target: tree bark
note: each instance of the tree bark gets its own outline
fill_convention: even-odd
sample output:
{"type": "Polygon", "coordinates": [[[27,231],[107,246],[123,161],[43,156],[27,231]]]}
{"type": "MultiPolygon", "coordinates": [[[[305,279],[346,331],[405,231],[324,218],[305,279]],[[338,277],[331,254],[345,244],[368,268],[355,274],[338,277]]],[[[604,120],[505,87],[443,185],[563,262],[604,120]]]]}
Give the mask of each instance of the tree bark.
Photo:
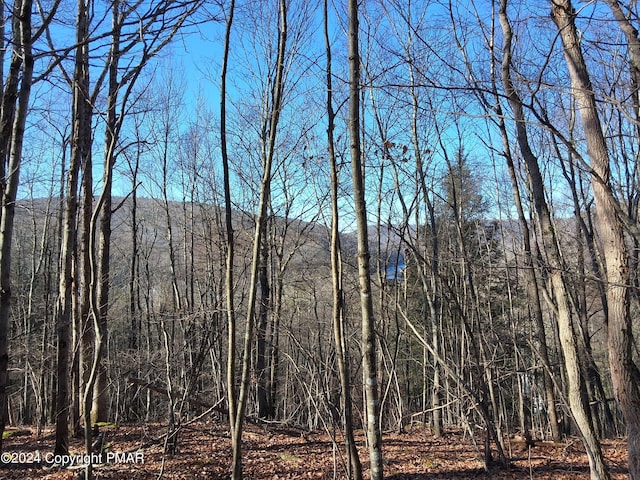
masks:
{"type": "MultiPolygon", "coordinates": [[[[34,58],[32,52],[32,33],[31,28],[32,0],[15,1],[13,15],[14,42],[11,66],[17,76],[20,69],[22,73],[16,104],[12,98],[3,98],[1,118],[5,119],[5,107],[14,112],[8,115],[12,122],[10,136],[6,137],[7,132],[3,129],[0,141],[2,145],[9,146],[7,167],[5,171],[6,149],[0,160],[6,182],[0,192],[2,196],[0,227],[0,451],[2,447],[2,438],[7,418],[7,396],[9,355],[8,344],[9,322],[11,298],[11,264],[15,208],[22,157],[23,142],[33,77],[34,58]]],[[[17,77],[14,79],[10,78],[8,82],[17,81],[17,77]]]]}
{"type": "Polygon", "coordinates": [[[267,352],[269,349],[267,333],[271,308],[271,290],[269,278],[270,240],[268,236],[269,225],[269,219],[267,219],[262,227],[260,254],[260,263],[258,272],[258,276],[260,288],[260,299],[258,311],[255,372],[257,382],[257,386],[256,398],[258,410],[258,417],[262,419],[266,419],[271,417],[271,408],[269,404],[268,385],[269,379],[268,360],[269,356],[267,352]]]}
{"type": "Polygon", "coordinates": [[[323,1],[323,20],[326,57],[326,80],[327,96],[326,100],[327,116],[327,144],[330,166],[331,200],[331,251],[332,291],[333,302],[332,307],[333,329],[339,378],[341,387],[342,421],[345,439],[345,448],[347,457],[348,479],[362,480],[362,467],[356,446],[354,435],[348,346],[346,342],[343,282],[342,273],[342,260],[340,240],[338,194],[339,186],[337,160],[335,150],[334,132],[335,128],[335,113],[333,105],[332,56],[331,45],[329,37],[328,0],[323,1]]]}
{"type": "Polygon", "coordinates": [[[629,464],[630,477],[635,480],[640,478],[640,371],[633,358],[633,342],[631,318],[629,308],[629,283],[628,254],[625,242],[623,223],[618,212],[610,178],[610,161],[593,91],[575,22],[575,13],[571,0],[557,0],[552,3],[552,17],[559,31],[571,80],[572,94],[576,101],[586,139],[591,166],[592,187],[596,204],[597,221],[603,246],[607,280],[606,291],[608,310],[608,337],[609,361],[614,391],[627,425],[629,464]]]}
{"type": "MultiPolygon", "coordinates": [[[[530,147],[522,103],[512,83],[510,73],[510,57],[503,62],[502,69],[503,85],[516,122],[516,136],[519,148],[526,165],[534,205],[541,232],[544,252],[548,255],[549,273],[554,292],[560,341],[563,350],[568,386],[568,398],[570,409],[586,448],[590,466],[592,480],[608,480],[610,476],[604,460],[600,444],[595,435],[584,392],[584,379],[580,367],[576,337],[566,284],[563,275],[565,269],[560,252],[557,237],[544,191],[544,183],[536,157],[530,147]]],[[[502,0],[501,7],[503,14],[500,19],[505,32],[510,33],[510,27],[506,22],[506,0],[502,0]]],[[[504,51],[510,56],[510,44],[504,51]]]]}
{"type": "MultiPolygon", "coordinates": [[[[119,84],[118,77],[118,72],[120,53],[120,0],[114,0],[112,7],[112,23],[111,46],[107,65],[108,71],[108,86],[103,173],[103,190],[97,212],[99,217],[96,276],[94,280],[96,284],[96,298],[101,346],[96,344],[95,348],[105,349],[108,341],[107,335],[108,331],[107,326],[109,306],[110,278],[110,262],[113,172],[115,160],[115,150],[121,123],[118,119],[117,108],[119,84]]],[[[93,398],[91,416],[91,423],[108,421],[107,367],[102,360],[98,364],[98,371],[93,398]]],[[[133,252],[134,258],[137,253],[133,252]]]]}
{"type": "MultiPolygon", "coordinates": [[[[622,32],[627,40],[629,60],[630,72],[632,83],[634,89],[633,94],[633,104],[636,121],[640,116],[640,40],[637,29],[633,25],[628,17],[624,13],[618,0],[605,0],[609,6],[622,32]]],[[[640,132],[640,126],[637,126],[638,131],[640,132]]]]}
{"type": "MultiPolygon", "coordinates": [[[[551,376],[549,355],[544,324],[541,298],[535,268],[535,263],[531,245],[531,233],[522,203],[514,162],[510,150],[510,144],[504,120],[500,109],[498,117],[502,134],[505,152],[504,154],[510,178],[520,225],[522,230],[524,258],[524,271],[530,303],[531,312],[534,318],[539,351],[544,368],[544,390],[552,439],[557,442],[561,440],[560,419],[557,411],[553,380],[551,376]]],[[[502,80],[510,103],[514,103],[518,112],[522,115],[522,108],[517,105],[520,101],[512,84],[510,68],[512,54],[511,49],[513,34],[507,14],[507,0],[502,0],[500,5],[499,16],[504,38],[502,73],[502,80]]]]}
{"type": "MultiPolygon", "coordinates": [[[[83,0],[78,0],[76,39],[77,43],[73,80],[71,155],[67,179],[67,195],[65,203],[65,213],[61,257],[61,268],[59,282],[59,300],[57,310],[57,323],[58,343],[57,362],[56,431],[55,454],[68,454],[69,420],[73,421],[75,431],[77,411],[70,408],[69,369],[72,349],[71,326],[73,319],[74,290],[78,287],[74,268],[77,252],[77,233],[78,187],[80,168],[84,163],[90,148],[86,142],[86,126],[91,124],[91,115],[88,88],[88,46],[86,42],[88,35],[86,4],[83,0]]],[[[77,398],[76,391],[73,398],[77,398]]]]}
{"type": "MultiPolygon", "coordinates": [[[[287,42],[287,0],[280,0],[279,5],[278,38],[275,76],[271,91],[271,108],[270,112],[268,142],[264,159],[263,172],[260,188],[260,193],[253,245],[246,324],[243,345],[242,375],[237,399],[234,430],[232,428],[232,479],[237,480],[242,479],[242,463],[241,450],[242,430],[246,406],[248,401],[251,364],[251,350],[256,312],[256,301],[262,236],[267,219],[267,208],[269,203],[271,187],[272,166],[275,155],[275,150],[278,126],[281,112],[284,85],[285,65],[285,58],[287,42]]],[[[231,349],[230,345],[229,355],[235,354],[231,349]]]]}
{"type": "Polygon", "coordinates": [[[361,129],[360,122],[360,72],[358,4],[357,0],[348,0],[349,68],[349,128],[353,190],[357,225],[358,249],[357,258],[360,293],[364,372],[366,405],[366,429],[370,458],[370,474],[372,480],[383,480],[382,438],[379,422],[379,400],[376,353],[375,322],[372,298],[367,212],[360,140],[361,129]]]}
{"type": "Polygon", "coordinates": [[[225,270],[225,307],[227,320],[228,338],[227,367],[226,375],[227,387],[227,395],[230,429],[232,433],[236,430],[236,407],[237,409],[235,382],[236,384],[235,365],[236,327],[234,307],[234,237],[230,179],[229,159],[227,150],[226,105],[227,100],[226,87],[231,30],[235,11],[235,0],[231,0],[226,25],[220,87],[220,133],[221,157],[223,168],[223,174],[225,217],[225,247],[226,251],[225,270]]]}

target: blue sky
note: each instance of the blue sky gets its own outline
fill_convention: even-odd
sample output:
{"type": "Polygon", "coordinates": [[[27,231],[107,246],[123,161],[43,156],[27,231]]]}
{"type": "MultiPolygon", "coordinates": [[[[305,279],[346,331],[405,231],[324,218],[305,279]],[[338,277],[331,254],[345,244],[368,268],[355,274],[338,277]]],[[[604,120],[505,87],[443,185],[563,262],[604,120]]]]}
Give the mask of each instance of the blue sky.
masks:
{"type": "MultiPolygon", "coordinates": [[[[295,173],[317,181],[315,190],[309,189],[305,200],[308,205],[327,187],[319,181],[324,178],[325,122],[321,112],[324,92],[324,46],[320,28],[320,10],[314,10],[305,24],[299,9],[291,9],[292,28],[298,24],[301,43],[289,81],[296,85],[281,124],[282,155],[287,157],[297,169],[295,173]],[[304,170],[313,165],[317,170],[304,170]]],[[[269,63],[265,59],[275,41],[274,29],[275,1],[255,4],[270,11],[246,10],[237,17],[232,36],[229,78],[229,126],[236,147],[235,156],[247,161],[246,165],[257,165],[255,157],[259,152],[254,118],[260,118],[261,98],[269,63]]],[[[203,110],[210,109],[209,126],[215,130],[219,107],[219,81],[225,23],[212,21],[184,30],[148,68],[140,86],[151,81],[150,98],[161,96],[163,78],[173,75],[184,88],[178,136],[186,133],[198,115],[204,115],[203,110]]],[[[430,90],[436,106],[422,104],[425,126],[436,114],[440,123],[443,147],[434,141],[434,132],[424,128],[424,145],[434,152],[430,160],[438,165],[443,163],[440,150],[445,147],[455,152],[461,140],[477,166],[476,172],[489,180],[494,168],[487,147],[492,142],[491,133],[482,119],[483,112],[461,92],[448,98],[436,90],[430,90]],[[458,121],[464,124],[461,139],[451,126],[454,111],[468,106],[470,110],[459,111],[458,121]],[[453,102],[465,98],[467,103],[453,102]]],[[[20,195],[48,196],[51,183],[58,181],[56,163],[60,160],[58,128],[68,121],[69,99],[56,84],[43,82],[34,89],[34,106],[42,110],[48,108],[47,102],[60,111],[59,117],[40,120],[27,159],[20,195]]],[[[377,82],[406,81],[406,68],[398,59],[402,50],[399,43],[404,26],[392,25],[385,19],[381,4],[366,4],[377,9],[362,21],[363,30],[380,35],[367,45],[363,36],[363,52],[372,65],[377,82]]],[[[435,52],[422,52],[426,73],[438,81],[449,81],[439,77],[437,52],[453,63],[459,61],[449,36],[450,28],[439,13],[443,8],[430,6],[423,19],[422,32],[429,35],[435,52]]],[[[393,100],[394,89],[375,88],[375,93],[388,129],[385,133],[392,142],[409,144],[411,136],[407,121],[406,91],[393,100]]],[[[346,39],[342,26],[333,15],[334,61],[336,109],[345,99],[346,39]]],[[[367,129],[367,153],[372,164],[379,160],[380,136],[368,112],[363,123],[367,129]]],[[[94,143],[96,191],[101,177],[102,134],[98,126],[94,143]]],[[[131,187],[123,173],[121,161],[116,178],[115,194],[126,195],[131,187]]],[[[482,50],[482,42],[478,41],[475,49],[485,56],[473,59],[479,76],[486,73],[488,52],[482,50]]],[[[343,104],[336,136],[341,137],[342,147],[347,148],[343,104]]],[[[157,195],[157,189],[152,182],[146,182],[140,195],[157,195]]],[[[397,216],[399,209],[396,199],[389,196],[388,214],[397,216]]],[[[469,35],[476,33],[473,19],[460,27],[469,35]]],[[[344,168],[344,186],[348,192],[349,180],[348,169],[344,168]]],[[[237,196],[246,195],[239,179],[237,196]]],[[[180,188],[175,186],[173,198],[181,199],[180,188]]],[[[430,175],[441,175],[443,170],[433,167],[430,175]]],[[[66,34],[61,30],[57,42],[64,43],[66,34]]],[[[387,187],[392,189],[393,179],[389,177],[387,187]]],[[[464,77],[455,77],[454,82],[464,82],[464,77]]],[[[313,3],[300,1],[299,6],[308,6],[313,3]]],[[[216,158],[217,152],[214,146],[210,153],[216,158]]],[[[244,173],[249,173],[252,168],[246,167],[244,173]]],[[[375,184],[369,190],[375,194],[375,184]]]]}

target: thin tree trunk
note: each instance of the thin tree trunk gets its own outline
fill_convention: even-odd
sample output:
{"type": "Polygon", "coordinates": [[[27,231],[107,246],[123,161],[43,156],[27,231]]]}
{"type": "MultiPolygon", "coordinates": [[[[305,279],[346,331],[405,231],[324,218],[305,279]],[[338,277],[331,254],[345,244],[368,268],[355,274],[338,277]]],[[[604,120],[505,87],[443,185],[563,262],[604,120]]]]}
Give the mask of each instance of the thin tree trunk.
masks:
{"type": "Polygon", "coordinates": [[[360,140],[361,131],[360,122],[360,62],[358,32],[359,26],[357,0],[348,0],[349,66],[349,83],[350,89],[349,100],[349,127],[351,147],[351,158],[353,189],[357,224],[358,248],[357,260],[360,290],[363,354],[366,403],[366,428],[370,458],[370,474],[372,480],[382,480],[383,474],[382,439],[379,421],[378,383],[377,372],[375,326],[372,297],[367,212],[365,198],[365,188],[362,167],[362,156],[360,140]]]}
{"type": "Polygon", "coordinates": [[[269,405],[268,386],[269,377],[267,360],[268,358],[267,351],[269,347],[267,343],[267,332],[269,320],[269,313],[271,310],[271,291],[269,279],[269,267],[270,251],[269,244],[270,240],[267,235],[268,225],[268,218],[262,227],[260,254],[260,264],[258,274],[260,289],[260,302],[258,312],[256,352],[256,363],[255,367],[256,371],[257,389],[256,396],[258,411],[258,417],[264,419],[269,418],[271,409],[269,405]]]}
{"type": "MultiPolygon", "coordinates": [[[[132,179],[131,212],[131,254],[129,272],[129,303],[130,327],[128,342],[129,349],[133,351],[140,349],[140,328],[139,317],[141,308],[140,303],[140,294],[139,259],[138,206],[137,186],[139,167],[141,152],[141,142],[137,142],[137,149],[133,165],[130,164],[132,179]]],[[[136,138],[140,133],[136,124],[136,138]]]]}
{"type": "Polygon", "coordinates": [[[87,359],[86,369],[86,376],[84,380],[82,395],[82,412],[84,427],[84,436],[85,452],[89,459],[85,468],[85,479],[92,480],[92,434],[93,430],[92,413],[92,405],[94,401],[94,390],[96,386],[102,361],[103,349],[105,344],[103,326],[101,322],[101,311],[98,303],[99,274],[100,270],[97,264],[95,241],[97,234],[99,212],[102,211],[103,205],[110,194],[110,185],[105,181],[101,194],[97,202],[96,210],[91,215],[89,224],[88,247],[90,253],[88,266],[90,282],[88,286],[89,290],[89,307],[87,321],[91,321],[92,337],[94,342],[91,359],[87,359]]]}
{"type": "Polygon", "coordinates": [[[348,478],[358,480],[362,479],[362,467],[354,439],[349,357],[345,334],[344,295],[343,291],[342,264],[339,223],[338,188],[338,172],[334,138],[335,122],[335,113],[333,105],[332,58],[331,45],[329,37],[328,0],[323,1],[323,20],[326,55],[326,77],[327,97],[326,101],[327,115],[327,145],[330,163],[331,197],[331,257],[333,308],[332,313],[334,338],[341,389],[342,417],[348,466],[348,478]]]}
{"type": "MultiPolygon", "coordinates": [[[[584,352],[581,356],[588,381],[587,385],[589,393],[593,422],[599,437],[606,436],[611,431],[614,424],[613,414],[609,406],[602,382],[600,371],[594,359],[591,342],[591,334],[589,330],[589,317],[587,303],[587,291],[584,252],[585,246],[584,241],[588,252],[593,275],[600,280],[604,277],[603,268],[599,260],[591,217],[592,208],[585,199],[587,222],[583,217],[580,207],[583,196],[579,196],[577,184],[582,183],[578,174],[577,179],[573,160],[570,155],[568,165],[568,172],[564,162],[561,166],[565,177],[571,190],[577,222],[576,233],[578,252],[578,276],[577,283],[573,296],[576,310],[580,319],[580,345],[584,352]]],[[[604,282],[598,280],[597,287],[600,298],[604,323],[608,325],[608,306],[604,282]]],[[[554,146],[559,159],[561,157],[560,149],[554,141],[554,146]]]]}
{"type": "MultiPolygon", "coordinates": [[[[85,96],[77,107],[82,113],[83,120],[77,124],[78,129],[77,134],[78,147],[81,157],[80,165],[81,173],[81,199],[78,252],[76,276],[78,280],[78,308],[74,317],[79,337],[79,382],[72,394],[82,396],[84,389],[89,377],[94,355],[95,334],[90,316],[91,300],[91,257],[94,253],[90,250],[91,220],[93,209],[93,166],[91,149],[93,144],[92,131],[92,117],[93,111],[90,97],[89,38],[90,9],[89,0],[79,0],[78,5],[77,36],[81,45],[77,51],[76,66],[82,73],[77,78],[80,89],[84,92],[85,96]]],[[[73,435],[79,434],[80,422],[72,417],[73,435]]],[[[84,402],[80,402],[79,416],[84,419],[84,402]]]]}
{"type": "MultiPolygon", "coordinates": [[[[227,321],[228,335],[227,370],[226,374],[227,384],[227,396],[230,428],[233,433],[236,429],[236,416],[237,408],[235,382],[236,384],[235,365],[236,327],[234,307],[234,282],[233,278],[234,268],[234,237],[230,179],[229,159],[227,151],[226,108],[226,84],[231,31],[235,9],[235,1],[231,0],[226,24],[223,59],[222,65],[220,95],[220,131],[221,157],[223,168],[225,219],[226,234],[225,243],[226,252],[225,275],[225,305],[227,321]]],[[[235,444],[232,448],[239,448],[235,444]]]]}
{"type": "MultiPolygon", "coordinates": [[[[604,0],[609,6],[622,32],[627,40],[630,69],[632,84],[634,89],[633,94],[633,105],[636,121],[640,116],[640,39],[638,36],[638,31],[624,13],[618,0],[604,0]]],[[[636,127],[640,132],[640,125],[636,127]]]]}
{"type": "MultiPolygon", "coordinates": [[[[83,156],[81,167],[81,204],[80,215],[77,275],[79,282],[78,314],[75,320],[78,326],[80,339],[80,377],[79,391],[82,392],[90,374],[91,365],[93,361],[94,351],[95,333],[93,327],[93,322],[90,316],[91,292],[90,288],[91,278],[91,269],[90,264],[93,253],[90,249],[91,221],[93,210],[93,177],[92,156],[90,152],[92,144],[91,119],[92,115],[87,108],[87,122],[81,125],[81,141],[85,146],[87,154],[83,156]]],[[[83,402],[81,406],[80,415],[84,418],[83,402]]],[[[88,55],[85,62],[88,71],[88,55]]]]}
{"type": "Polygon", "coordinates": [[[72,344],[71,332],[72,310],[73,275],[73,260],[75,256],[77,197],[78,174],[80,161],[78,155],[72,152],[67,179],[67,194],[65,202],[61,249],[61,267],[59,283],[59,298],[56,310],[57,347],[56,388],[55,412],[56,426],[56,442],[54,452],[58,454],[68,454],[69,428],[70,413],[69,408],[70,397],[69,386],[69,368],[72,344]]]}
{"type": "MultiPolygon", "coordinates": [[[[73,321],[74,301],[74,291],[77,287],[74,270],[77,252],[77,236],[78,186],[80,169],[89,154],[85,127],[91,123],[88,87],[88,46],[86,42],[88,34],[86,7],[84,0],[78,0],[78,6],[76,39],[77,41],[73,87],[72,122],[71,155],[67,181],[67,191],[61,258],[57,330],[58,330],[58,348],[56,414],[56,440],[55,453],[64,454],[68,453],[69,420],[73,421],[73,430],[77,427],[76,417],[77,413],[76,409],[71,408],[69,385],[69,369],[72,350],[71,325],[73,321]]],[[[77,399],[77,391],[73,391],[73,398],[77,399]]]]}
{"type": "Polygon", "coordinates": [[[279,0],[279,22],[276,71],[271,93],[272,98],[269,125],[269,136],[263,174],[260,186],[260,194],[253,245],[250,286],[244,341],[241,382],[236,406],[235,427],[232,431],[232,479],[237,480],[242,479],[242,466],[241,447],[242,429],[245,411],[248,400],[251,363],[251,349],[256,311],[256,300],[262,236],[267,218],[267,209],[270,197],[271,173],[276,143],[277,129],[281,111],[284,83],[285,58],[287,38],[287,5],[286,0],[279,0]]]}
{"type": "MultiPolygon", "coordinates": [[[[112,7],[112,42],[108,62],[108,88],[105,142],[102,201],[97,212],[99,216],[99,223],[97,257],[96,301],[99,314],[98,322],[100,329],[101,349],[105,350],[107,343],[107,324],[109,305],[111,229],[113,169],[115,160],[115,149],[119,131],[119,123],[116,109],[117,105],[119,84],[118,77],[120,38],[120,0],[115,0],[112,7]]],[[[101,361],[98,365],[98,373],[93,400],[91,418],[92,423],[108,421],[108,412],[107,371],[105,362],[101,361]]]]}
{"type": "MultiPolygon", "coordinates": [[[[440,354],[439,330],[440,324],[439,318],[441,297],[440,289],[440,252],[435,209],[427,187],[424,159],[418,129],[419,107],[418,97],[414,87],[411,87],[412,113],[411,128],[413,149],[416,162],[416,169],[418,177],[418,191],[422,193],[429,220],[431,243],[430,267],[428,276],[424,268],[419,268],[423,294],[426,300],[429,314],[425,318],[425,331],[431,330],[433,347],[436,353],[440,354]]],[[[431,400],[432,419],[431,426],[433,435],[437,438],[442,437],[444,428],[441,405],[442,401],[441,382],[441,368],[436,359],[432,357],[433,370],[431,400]]],[[[427,381],[425,375],[423,391],[423,410],[427,410],[426,399],[426,387],[427,381]]],[[[415,74],[412,61],[410,67],[411,85],[414,85],[415,74]]],[[[426,363],[428,352],[425,348],[423,361],[426,363]]]]}

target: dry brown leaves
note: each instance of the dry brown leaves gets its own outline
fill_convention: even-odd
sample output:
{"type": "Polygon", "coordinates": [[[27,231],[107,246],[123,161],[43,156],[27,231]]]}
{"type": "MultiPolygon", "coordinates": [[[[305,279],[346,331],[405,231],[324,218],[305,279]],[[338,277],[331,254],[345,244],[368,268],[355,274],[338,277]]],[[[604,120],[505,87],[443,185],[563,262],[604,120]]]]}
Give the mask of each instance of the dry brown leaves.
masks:
{"type": "MultiPolygon", "coordinates": [[[[459,433],[449,433],[444,439],[435,439],[422,429],[415,429],[403,434],[387,434],[384,438],[385,477],[392,480],[461,479],[572,479],[589,479],[587,460],[580,442],[574,438],[563,444],[539,443],[531,449],[516,441],[506,444],[511,461],[508,468],[496,467],[487,472],[483,465],[480,444],[477,448],[470,438],[459,433]]],[[[108,431],[107,440],[108,448],[94,471],[95,479],[158,479],[162,471],[162,479],[227,479],[230,466],[230,440],[226,428],[218,424],[201,423],[183,428],[179,434],[177,454],[163,455],[163,427],[159,425],[145,426],[124,426],[108,431]]],[[[257,480],[308,479],[325,479],[344,478],[342,438],[337,438],[335,444],[327,433],[302,434],[297,431],[249,426],[244,436],[244,478],[257,480]]],[[[67,480],[79,478],[80,466],[52,466],[46,462],[52,459],[53,434],[48,432],[40,438],[25,430],[22,434],[4,440],[3,463],[0,467],[0,480],[36,479],[67,480]]],[[[627,479],[625,440],[603,442],[603,448],[615,480],[627,479]]],[[[83,455],[82,440],[73,440],[71,454],[83,455]]],[[[364,441],[360,435],[361,455],[366,475],[368,461],[364,441]]]]}

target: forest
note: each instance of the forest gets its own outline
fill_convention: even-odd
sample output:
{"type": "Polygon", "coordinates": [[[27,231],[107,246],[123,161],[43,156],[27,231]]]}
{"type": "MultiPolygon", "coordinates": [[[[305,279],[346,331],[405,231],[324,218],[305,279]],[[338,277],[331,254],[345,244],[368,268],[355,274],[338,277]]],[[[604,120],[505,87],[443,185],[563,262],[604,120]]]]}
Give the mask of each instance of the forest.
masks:
{"type": "Polygon", "coordinates": [[[573,478],[640,480],[640,220],[640,9],[632,0],[344,0],[8,0],[0,3],[0,445],[2,478],[338,478],[350,479],[573,478]]]}

